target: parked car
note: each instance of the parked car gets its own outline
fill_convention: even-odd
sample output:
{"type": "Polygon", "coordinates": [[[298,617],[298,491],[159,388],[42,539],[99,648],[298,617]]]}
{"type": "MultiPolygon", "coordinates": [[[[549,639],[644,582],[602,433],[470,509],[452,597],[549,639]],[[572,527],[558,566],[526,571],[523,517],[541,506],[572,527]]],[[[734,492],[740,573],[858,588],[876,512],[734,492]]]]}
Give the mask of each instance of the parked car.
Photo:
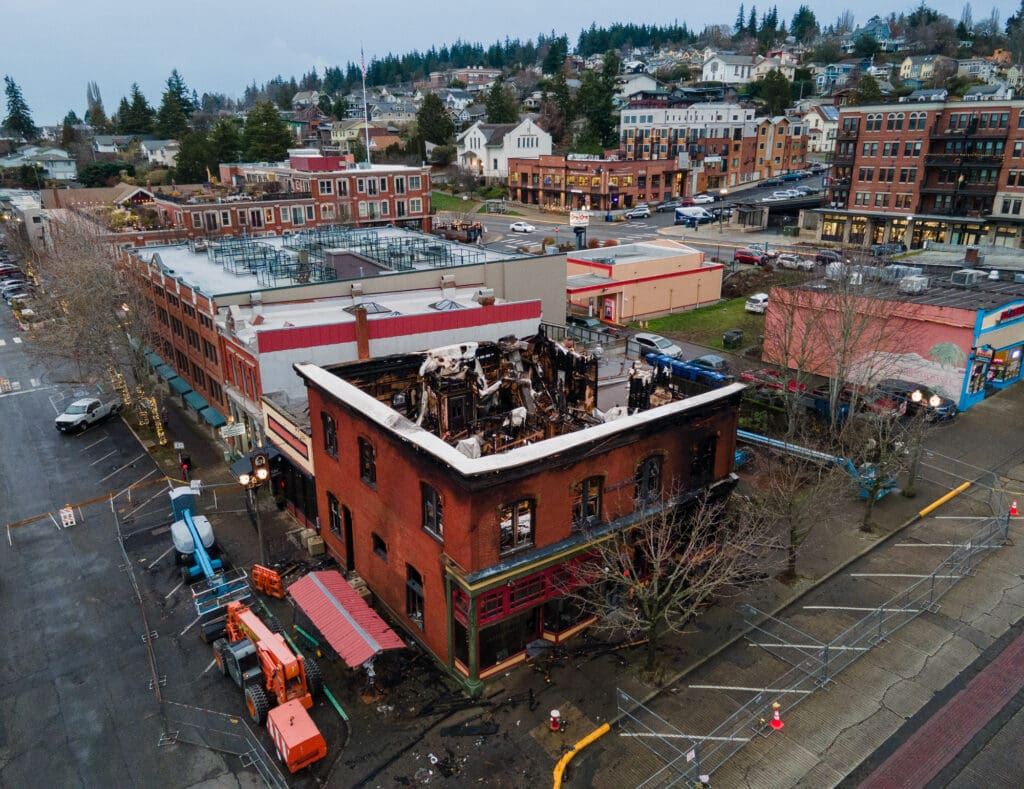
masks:
{"type": "Polygon", "coordinates": [[[804,177],[802,171],[792,171],[785,174],[781,176],[781,181],[795,181],[800,179],[804,177]]]}
{"type": "Polygon", "coordinates": [[[15,301],[22,301],[29,299],[33,296],[33,291],[26,289],[12,289],[3,292],[3,297],[9,305],[15,301]]]}
{"type": "Polygon", "coordinates": [[[735,251],[733,259],[734,262],[744,263],[754,265],[765,265],[768,260],[767,256],[761,252],[746,248],[740,248],[735,251]]]}
{"type": "Polygon", "coordinates": [[[55,418],[55,426],[61,433],[74,432],[81,432],[103,420],[118,413],[122,406],[120,399],[113,399],[105,401],[95,398],[83,398],[75,401],[61,414],[55,418]]]}
{"type": "Polygon", "coordinates": [[[594,332],[598,332],[611,336],[617,334],[618,330],[611,326],[602,322],[596,317],[572,314],[566,314],[566,325],[570,330],[574,328],[581,329],[585,329],[594,332]]]}
{"type": "Polygon", "coordinates": [[[674,359],[681,359],[683,355],[682,349],[670,340],[659,335],[651,333],[636,333],[632,339],[639,346],[640,350],[641,356],[651,353],[661,354],[674,359]]]}
{"type": "Polygon", "coordinates": [[[730,367],[728,363],[723,357],[713,354],[707,354],[685,362],[688,365],[699,367],[715,372],[724,374],[728,373],[730,367]]]}
{"type": "Polygon", "coordinates": [[[839,263],[843,262],[843,256],[838,252],[834,250],[819,250],[816,255],[815,258],[816,263],[820,264],[839,263]]]}
{"type": "Polygon", "coordinates": [[[699,205],[709,204],[715,201],[715,197],[709,194],[703,193],[692,196],[694,204],[699,205]]]}
{"type": "Polygon", "coordinates": [[[784,183],[783,179],[779,177],[774,177],[765,180],[761,183],[766,186],[782,186],[784,183]]]}
{"type": "Polygon", "coordinates": [[[536,231],[536,227],[524,221],[517,221],[510,224],[510,232],[516,232],[531,233],[536,231]]]}
{"type": "Polygon", "coordinates": [[[715,207],[708,209],[710,214],[716,219],[720,217],[729,218],[734,214],[734,208],[727,206],[723,206],[719,207],[715,207]]]}
{"type": "Polygon", "coordinates": [[[906,246],[900,242],[887,242],[889,243],[876,244],[872,245],[869,250],[870,255],[874,257],[883,257],[901,253],[906,251],[906,246]]]}
{"type": "Polygon", "coordinates": [[[641,203],[625,212],[626,219],[643,218],[649,218],[651,215],[650,207],[645,203],[641,203]]]}
{"type": "Polygon", "coordinates": [[[779,254],[777,258],[778,265],[784,268],[797,270],[812,271],[816,268],[816,264],[814,260],[790,253],[779,254]]]}
{"type": "Polygon", "coordinates": [[[804,184],[794,188],[795,190],[806,196],[817,194],[821,192],[820,188],[811,184],[804,184]]]}
{"type": "Polygon", "coordinates": [[[952,419],[959,412],[956,403],[950,398],[940,395],[928,386],[901,379],[884,379],[875,386],[874,390],[877,395],[894,398],[899,404],[901,413],[905,410],[906,416],[914,416],[924,409],[926,420],[935,421],[952,419]]]}
{"type": "Polygon", "coordinates": [[[676,200],[672,200],[659,203],[655,209],[657,213],[662,213],[672,211],[681,205],[680,201],[676,200]]]}
{"type": "Polygon", "coordinates": [[[765,314],[768,304],[768,294],[762,292],[753,294],[746,300],[744,308],[746,312],[756,314],[765,314]]]}

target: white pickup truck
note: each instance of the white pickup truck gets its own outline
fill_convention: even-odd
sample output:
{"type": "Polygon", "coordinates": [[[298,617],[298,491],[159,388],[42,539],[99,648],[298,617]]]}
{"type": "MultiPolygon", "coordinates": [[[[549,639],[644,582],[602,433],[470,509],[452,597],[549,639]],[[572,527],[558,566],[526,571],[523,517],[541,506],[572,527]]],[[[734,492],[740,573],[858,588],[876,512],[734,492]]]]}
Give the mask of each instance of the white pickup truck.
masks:
{"type": "Polygon", "coordinates": [[[75,401],[61,414],[55,419],[55,427],[62,432],[80,432],[110,416],[119,412],[122,404],[119,400],[102,401],[96,398],[83,398],[75,401]]]}

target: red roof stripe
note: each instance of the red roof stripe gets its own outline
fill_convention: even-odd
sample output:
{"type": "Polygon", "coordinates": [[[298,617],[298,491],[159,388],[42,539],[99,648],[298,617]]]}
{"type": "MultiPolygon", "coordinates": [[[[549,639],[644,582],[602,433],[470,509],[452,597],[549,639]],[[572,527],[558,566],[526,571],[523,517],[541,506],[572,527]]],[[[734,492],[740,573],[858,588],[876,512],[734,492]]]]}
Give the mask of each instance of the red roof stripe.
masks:
{"type": "Polygon", "coordinates": [[[340,657],[352,668],[359,666],[383,650],[404,648],[404,642],[359,595],[337,571],[318,571],[306,575],[288,588],[288,592],[340,657]]]}

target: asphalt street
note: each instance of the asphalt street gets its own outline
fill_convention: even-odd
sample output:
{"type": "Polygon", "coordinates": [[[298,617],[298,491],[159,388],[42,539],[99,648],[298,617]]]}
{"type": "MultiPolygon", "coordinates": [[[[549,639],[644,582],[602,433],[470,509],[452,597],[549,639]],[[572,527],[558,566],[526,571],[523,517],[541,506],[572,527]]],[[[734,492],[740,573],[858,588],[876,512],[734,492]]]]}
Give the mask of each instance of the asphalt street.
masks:
{"type": "MultiPolygon", "coordinates": [[[[187,786],[209,780],[239,784],[231,769],[244,770],[206,749],[157,746],[166,726],[154,692],[149,647],[160,642],[161,623],[144,623],[118,535],[118,511],[131,511],[142,502],[123,493],[112,502],[108,497],[134,484],[161,480],[159,470],[120,419],[109,420],[77,436],[61,435],[53,426],[54,415],[75,395],[91,389],[61,382],[59,373],[46,370],[29,357],[9,310],[0,306],[0,377],[8,380],[0,397],[0,596],[0,643],[0,787],[187,786]],[[73,504],[75,526],[63,526],[59,510],[73,504]]],[[[159,521],[166,521],[166,495],[150,501],[134,517],[150,509],[159,521]]],[[[161,489],[156,485],[145,489],[145,500],[161,489]]],[[[167,661],[161,671],[170,672],[174,664],[167,661]]]]}

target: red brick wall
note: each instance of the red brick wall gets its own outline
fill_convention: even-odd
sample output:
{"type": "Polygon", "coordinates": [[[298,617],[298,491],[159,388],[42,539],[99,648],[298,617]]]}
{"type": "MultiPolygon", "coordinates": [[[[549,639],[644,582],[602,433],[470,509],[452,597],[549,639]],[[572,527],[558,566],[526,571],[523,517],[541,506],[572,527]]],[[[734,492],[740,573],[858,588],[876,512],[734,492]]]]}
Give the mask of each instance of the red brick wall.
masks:
{"type": "Polygon", "coordinates": [[[653,432],[598,455],[594,453],[556,468],[543,468],[516,480],[493,478],[483,490],[465,490],[452,475],[363,419],[313,388],[308,388],[321,534],[330,553],[345,562],[344,536],[331,533],[327,493],[332,493],[352,514],[354,567],[385,605],[401,616],[411,631],[417,626],[406,618],[406,564],[414,566],[423,578],[425,610],[423,638],[430,649],[443,658],[447,653],[447,627],[441,556],[443,552],[467,573],[491,566],[500,560],[498,508],[522,497],[535,500],[535,548],[553,544],[570,537],[575,486],[589,476],[604,476],[603,518],[609,519],[633,512],[635,466],[644,458],[655,453],[663,454],[665,486],[671,479],[688,480],[693,436],[717,430],[716,479],[730,473],[735,445],[736,412],[727,410],[690,428],[683,416],[674,425],[662,424],[653,432]],[[422,528],[420,483],[426,482],[441,494],[444,514],[444,545],[422,528]],[[359,480],[359,436],[371,441],[376,451],[376,489],[359,480]],[[338,459],[325,455],[320,412],[327,411],[335,420],[338,440],[338,459]],[[372,533],[378,534],[387,544],[387,562],[373,552],[372,533]]]}

